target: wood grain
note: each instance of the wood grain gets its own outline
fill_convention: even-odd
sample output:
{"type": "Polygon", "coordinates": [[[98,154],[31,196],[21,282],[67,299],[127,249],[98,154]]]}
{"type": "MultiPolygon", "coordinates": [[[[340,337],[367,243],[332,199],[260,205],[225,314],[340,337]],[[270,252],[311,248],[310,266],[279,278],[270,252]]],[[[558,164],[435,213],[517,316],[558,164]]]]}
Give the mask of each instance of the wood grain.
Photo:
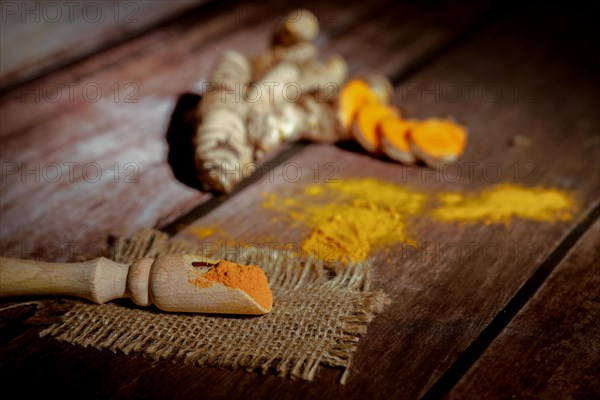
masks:
{"type": "Polygon", "coordinates": [[[83,58],[151,28],[165,20],[199,5],[202,1],[190,0],[181,0],[173,2],[162,0],[152,2],[140,1],[100,2],[87,0],[75,2],[55,2],[50,4],[40,1],[17,1],[5,2],[2,6],[2,11],[0,51],[3,55],[0,64],[0,92],[52,70],[56,69],[83,58]]]}
{"type": "Polygon", "coordinates": [[[529,398],[565,398],[588,399],[600,397],[600,352],[594,350],[600,346],[600,327],[598,320],[600,313],[600,297],[598,291],[600,284],[600,220],[597,220],[544,284],[540,290],[507,327],[447,397],[452,399],[471,398],[474,392],[482,398],[497,398],[515,396],[529,398]]]}

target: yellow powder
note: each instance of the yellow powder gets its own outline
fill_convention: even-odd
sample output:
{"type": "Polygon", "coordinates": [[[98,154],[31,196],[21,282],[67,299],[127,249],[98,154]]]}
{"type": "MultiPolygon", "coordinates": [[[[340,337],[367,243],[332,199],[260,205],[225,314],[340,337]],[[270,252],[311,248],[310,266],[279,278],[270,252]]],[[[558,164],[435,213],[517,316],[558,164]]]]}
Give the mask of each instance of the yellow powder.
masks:
{"type": "Polygon", "coordinates": [[[286,198],[280,199],[274,194],[266,195],[264,207],[287,212],[288,217],[301,222],[311,228],[311,234],[302,242],[302,250],[326,261],[341,261],[346,262],[364,260],[375,246],[396,242],[414,242],[406,236],[405,221],[406,217],[419,212],[425,200],[424,195],[405,188],[374,179],[351,179],[323,185],[312,185],[307,187],[293,199],[286,198]]]}
{"type": "Polygon", "coordinates": [[[446,193],[438,196],[441,203],[437,208],[424,210],[424,206],[430,199],[429,195],[408,188],[373,179],[348,179],[332,183],[307,186],[291,197],[281,197],[275,194],[266,194],[263,206],[268,209],[282,212],[287,218],[302,223],[312,231],[302,243],[302,251],[328,261],[358,261],[366,259],[374,247],[396,243],[417,244],[409,235],[410,216],[417,214],[440,221],[458,221],[492,223],[497,222],[508,222],[515,217],[539,221],[554,221],[571,219],[575,201],[570,194],[556,189],[527,188],[512,184],[501,184],[473,195],[465,195],[457,193],[446,193]]]}
{"type": "Polygon", "coordinates": [[[403,219],[403,215],[388,209],[384,209],[372,203],[360,200],[356,200],[350,204],[332,207],[328,206],[320,208],[311,208],[310,224],[314,227],[309,237],[302,242],[302,250],[315,255],[319,258],[328,261],[356,261],[365,260],[373,246],[394,242],[406,241],[405,225],[403,219]]]}
{"type": "Polygon", "coordinates": [[[571,195],[556,189],[534,188],[527,188],[512,184],[501,184],[494,187],[487,189],[476,195],[466,196],[454,193],[443,194],[438,197],[442,205],[433,210],[433,216],[437,219],[443,221],[456,221],[494,223],[501,222],[508,223],[512,218],[517,217],[538,221],[553,221],[568,220],[573,217],[574,201],[571,195]]]}
{"type": "Polygon", "coordinates": [[[194,237],[203,241],[208,238],[210,239],[210,243],[218,244],[231,239],[231,235],[227,229],[226,225],[215,223],[211,223],[198,226],[191,226],[186,232],[194,237]]]}
{"type": "Polygon", "coordinates": [[[192,227],[190,228],[190,232],[195,236],[201,239],[204,239],[215,234],[217,232],[217,228],[210,226],[204,226],[202,227],[192,227]]]}
{"type": "Polygon", "coordinates": [[[298,201],[295,199],[291,198],[287,198],[283,200],[283,205],[289,207],[293,207],[297,205],[298,205],[298,201]]]}
{"type": "Polygon", "coordinates": [[[313,196],[320,195],[324,192],[323,188],[317,185],[313,185],[308,187],[305,189],[306,194],[313,196]]]}

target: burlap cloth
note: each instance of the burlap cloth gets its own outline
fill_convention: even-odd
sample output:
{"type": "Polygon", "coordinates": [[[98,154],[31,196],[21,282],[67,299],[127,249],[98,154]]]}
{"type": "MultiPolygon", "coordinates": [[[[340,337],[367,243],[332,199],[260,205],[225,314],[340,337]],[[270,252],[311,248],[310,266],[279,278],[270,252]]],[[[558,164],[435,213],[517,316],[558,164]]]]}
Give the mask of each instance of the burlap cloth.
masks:
{"type": "Polygon", "coordinates": [[[312,260],[294,260],[272,249],[264,252],[237,249],[233,251],[221,249],[218,254],[204,254],[198,245],[168,239],[166,234],[153,230],[143,230],[132,237],[118,240],[109,255],[114,261],[127,263],[144,256],[152,257],[170,253],[182,254],[186,253],[225,258],[242,263],[259,263],[267,275],[274,295],[274,307],[271,313],[257,317],[239,317],[210,315],[165,313],[153,308],[140,308],[128,301],[98,305],[79,301],[60,321],[41,332],[42,336],[49,335],[68,343],[129,354],[134,352],[148,355],[155,359],[177,359],[200,366],[211,365],[265,372],[276,371],[279,376],[313,380],[319,366],[323,364],[344,369],[340,380],[343,384],[348,377],[353,353],[357,348],[360,335],[365,334],[367,325],[388,301],[383,291],[370,291],[370,265],[366,263],[352,264],[335,270],[312,260]]]}

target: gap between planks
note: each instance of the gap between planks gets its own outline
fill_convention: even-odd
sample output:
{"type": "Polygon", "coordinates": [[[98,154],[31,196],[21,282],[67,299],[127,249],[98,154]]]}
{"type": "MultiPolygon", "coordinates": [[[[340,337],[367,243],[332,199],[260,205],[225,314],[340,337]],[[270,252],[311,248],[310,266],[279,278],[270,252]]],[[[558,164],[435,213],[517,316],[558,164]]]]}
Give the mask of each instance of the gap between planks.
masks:
{"type": "Polygon", "coordinates": [[[486,350],[537,292],[556,268],[567,256],[570,251],[600,216],[600,201],[597,201],[584,215],[574,228],[568,232],[553,250],[544,260],[504,307],[492,320],[479,335],[433,385],[429,389],[422,398],[427,400],[441,398],[447,395],[482,355],[486,350]]]}

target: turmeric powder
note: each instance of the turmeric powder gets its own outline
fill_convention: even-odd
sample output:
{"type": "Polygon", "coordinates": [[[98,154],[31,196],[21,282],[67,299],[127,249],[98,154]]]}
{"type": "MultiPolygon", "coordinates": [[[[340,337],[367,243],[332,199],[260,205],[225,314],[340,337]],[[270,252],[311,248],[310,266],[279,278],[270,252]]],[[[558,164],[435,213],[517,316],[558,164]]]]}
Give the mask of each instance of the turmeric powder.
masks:
{"type": "Polygon", "coordinates": [[[211,267],[207,271],[193,279],[194,284],[201,287],[207,287],[216,282],[232,289],[239,289],[243,291],[258,303],[263,308],[268,311],[272,310],[273,299],[266,275],[260,267],[253,265],[242,265],[224,260],[216,261],[211,265],[212,261],[207,259],[206,266],[211,267]]]}
{"type": "Polygon", "coordinates": [[[218,232],[218,228],[214,226],[209,226],[195,227],[195,226],[190,228],[190,232],[195,236],[201,239],[205,239],[213,235],[218,232]]]}
{"type": "Polygon", "coordinates": [[[300,222],[311,228],[311,233],[301,244],[302,251],[327,261],[338,261],[347,262],[364,260],[375,247],[397,242],[415,243],[406,232],[406,221],[408,217],[419,212],[425,201],[425,195],[406,188],[371,178],[350,179],[324,185],[311,185],[304,188],[303,192],[291,200],[278,198],[274,193],[267,195],[263,207],[285,212],[289,218],[300,222]],[[324,199],[327,203],[321,204],[324,199]]]}
{"type": "Polygon", "coordinates": [[[309,210],[310,215],[308,219],[310,225],[314,227],[309,237],[302,242],[302,250],[307,253],[314,254],[317,258],[328,261],[342,261],[346,263],[352,261],[360,261],[366,259],[373,246],[395,242],[407,241],[402,213],[397,212],[364,200],[355,200],[349,204],[341,205],[330,205],[322,207],[315,207],[309,210]]]}
{"type": "Polygon", "coordinates": [[[537,221],[544,221],[548,222],[568,220],[572,218],[575,202],[572,196],[560,190],[543,188],[527,188],[513,184],[506,183],[484,190],[475,196],[466,196],[455,193],[448,193],[438,196],[443,205],[433,210],[433,216],[437,219],[443,221],[481,222],[488,224],[500,222],[509,223],[515,217],[537,221]]]}
{"type": "Polygon", "coordinates": [[[336,183],[308,185],[299,193],[295,193],[293,198],[281,198],[275,194],[267,194],[263,208],[284,212],[289,219],[297,221],[309,228],[310,232],[301,245],[302,251],[323,260],[348,262],[365,260],[375,248],[396,243],[419,245],[410,234],[411,216],[420,215],[442,222],[455,221],[493,223],[501,222],[508,223],[515,217],[538,221],[553,222],[572,218],[575,207],[575,200],[571,194],[557,189],[537,188],[527,188],[513,184],[501,184],[471,196],[454,193],[446,193],[439,196],[442,205],[424,208],[427,202],[433,200],[426,193],[370,178],[360,179],[345,179],[336,183]]]}

